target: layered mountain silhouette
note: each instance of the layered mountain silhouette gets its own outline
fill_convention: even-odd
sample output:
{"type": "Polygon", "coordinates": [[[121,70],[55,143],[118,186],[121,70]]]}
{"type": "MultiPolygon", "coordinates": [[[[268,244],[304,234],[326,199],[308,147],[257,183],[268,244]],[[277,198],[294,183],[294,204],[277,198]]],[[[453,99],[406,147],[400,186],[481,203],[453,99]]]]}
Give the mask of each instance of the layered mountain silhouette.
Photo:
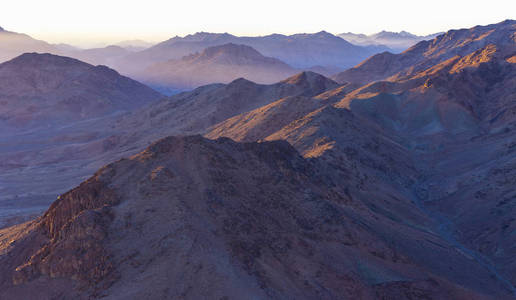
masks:
{"type": "Polygon", "coordinates": [[[401,52],[407,49],[421,41],[433,39],[443,33],[429,34],[431,35],[421,36],[415,35],[405,31],[398,32],[382,31],[377,33],[369,35],[361,34],[355,34],[350,32],[346,33],[339,34],[338,36],[353,44],[362,46],[381,45],[387,46],[395,52],[401,52]]]}
{"type": "Polygon", "coordinates": [[[58,50],[52,45],[46,42],[39,40],[33,38],[25,34],[18,33],[5,30],[0,27],[0,63],[14,58],[18,56],[23,53],[30,52],[57,52],[58,50]]]}
{"type": "Polygon", "coordinates": [[[46,195],[62,194],[41,217],[0,231],[0,296],[7,298],[55,298],[170,298],[345,299],[512,299],[516,293],[515,261],[516,229],[514,200],[516,107],[513,100],[516,93],[516,23],[510,20],[497,24],[447,32],[430,41],[422,41],[401,54],[381,53],[338,75],[338,82],[312,72],[303,72],[273,84],[260,84],[241,78],[226,84],[211,84],[164,99],[128,113],[74,123],[51,133],[59,139],[45,142],[45,151],[31,151],[26,144],[4,148],[2,160],[23,165],[24,173],[4,173],[3,182],[27,182],[10,189],[9,193],[46,188],[46,195]],[[101,165],[114,161],[87,178],[101,165]],[[54,182],[65,175],[69,181],[54,182]]]}
{"type": "Polygon", "coordinates": [[[296,70],[278,59],[264,56],[250,46],[231,44],[211,47],[205,49],[201,52],[186,56],[179,60],[171,60],[155,64],[147,68],[144,73],[147,74],[138,77],[145,82],[154,86],[165,86],[179,90],[185,90],[212,83],[227,83],[241,77],[259,83],[273,83],[296,73],[296,70]]]}
{"type": "Polygon", "coordinates": [[[142,51],[129,56],[115,67],[124,72],[138,77],[143,69],[154,63],[166,61],[172,59],[180,59],[185,56],[202,51],[207,48],[231,43],[250,46],[265,56],[278,59],[295,68],[300,68],[304,69],[316,66],[346,68],[354,65],[372,54],[387,50],[384,46],[357,46],[329,33],[323,31],[315,34],[297,34],[288,36],[279,34],[275,34],[261,37],[239,37],[227,33],[221,34],[201,32],[183,37],[175,37],[142,51]]]}

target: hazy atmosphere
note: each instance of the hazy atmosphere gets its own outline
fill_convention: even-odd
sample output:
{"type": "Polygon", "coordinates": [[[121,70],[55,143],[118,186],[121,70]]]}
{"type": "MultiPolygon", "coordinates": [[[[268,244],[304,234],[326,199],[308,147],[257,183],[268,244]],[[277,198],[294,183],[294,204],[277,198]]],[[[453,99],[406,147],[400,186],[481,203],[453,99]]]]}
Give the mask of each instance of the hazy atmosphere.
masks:
{"type": "Polygon", "coordinates": [[[326,0],[318,1],[296,0],[277,1],[273,0],[255,1],[224,0],[220,1],[175,1],[160,0],[136,1],[110,0],[70,1],[62,0],[32,1],[28,0],[10,1],[2,1],[0,13],[1,26],[7,30],[26,33],[36,38],[55,43],[64,42],[79,46],[100,46],[124,40],[140,39],[155,42],[177,35],[181,36],[199,31],[220,32],[228,32],[233,34],[254,36],[274,33],[289,34],[304,32],[310,33],[324,30],[334,33],[349,32],[369,34],[383,30],[392,31],[406,30],[419,35],[424,35],[445,31],[451,28],[467,28],[476,25],[485,25],[514,17],[516,9],[516,1],[508,0],[476,1],[456,0],[458,1],[438,0],[427,2],[404,0],[382,1],[342,1],[326,0]]]}

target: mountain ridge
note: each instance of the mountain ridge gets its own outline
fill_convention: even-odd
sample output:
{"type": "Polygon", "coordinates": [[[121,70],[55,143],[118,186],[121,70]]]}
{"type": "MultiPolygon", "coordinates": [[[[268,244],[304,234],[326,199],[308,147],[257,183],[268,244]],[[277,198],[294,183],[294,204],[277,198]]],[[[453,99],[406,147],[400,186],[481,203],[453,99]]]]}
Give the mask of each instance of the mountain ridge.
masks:
{"type": "Polygon", "coordinates": [[[469,29],[451,30],[441,35],[430,41],[422,41],[403,52],[399,54],[393,54],[386,52],[375,55],[362,62],[356,66],[334,76],[334,79],[339,82],[355,82],[363,84],[382,79],[386,79],[391,76],[402,76],[409,75],[415,71],[423,70],[452,57],[458,55],[464,56],[469,54],[475,50],[488,44],[496,44],[502,52],[513,53],[515,50],[514,38],[512,36],[516,21],[512,20],[507,20],[500,23],[483,26],[476,26],[469,29]]]}
{"type": "Polygon", "coordinates": [[[387,31],[383,30],[383,31],[368,35],[362,34],[355,34],[350,32],[346,33],[338,34],[338,36],[354,44],[359,45],[367,46],[368,45],[383,45],[391,49],[397,53],[402,52],[407,49],[419,42],[423,40],[430,40],[443,33],[442,32],[423,36],[419,36],[405,31],[397,32],[387,31]]]}

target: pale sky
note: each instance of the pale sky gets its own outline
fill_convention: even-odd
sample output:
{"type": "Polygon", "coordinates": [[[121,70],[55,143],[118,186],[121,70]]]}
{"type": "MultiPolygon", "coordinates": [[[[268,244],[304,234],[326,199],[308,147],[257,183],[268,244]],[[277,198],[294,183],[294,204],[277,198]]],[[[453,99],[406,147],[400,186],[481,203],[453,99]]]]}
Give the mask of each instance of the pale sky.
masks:
{"type": "Polygon", "coordinates": [[[506,19],[516,19],[516,0],[428,0],[424,1],[412,0],[356,0],[352,1],[338,0],[285,0],[263,0],[247,1],[241,0],[183,1],[147,0],[86,0],[82,1],[66,0],[2,0],[0,4],[0,26],[7,30],[24,33],[52,43],[67,43],[83,46],[101,45],[129,39],[141,39],[154,42],[161,41],[177,35],[181,36],[199,31],[220,32],[228,32],[237,35],[264,35],[272,33],[290,34],[304,32],[310,33],[325,30],[332,33],[352,32],[369,34],[383,30],[396,31],[406,30],[419,35],[455,29],[500,22],[506,19]]]}

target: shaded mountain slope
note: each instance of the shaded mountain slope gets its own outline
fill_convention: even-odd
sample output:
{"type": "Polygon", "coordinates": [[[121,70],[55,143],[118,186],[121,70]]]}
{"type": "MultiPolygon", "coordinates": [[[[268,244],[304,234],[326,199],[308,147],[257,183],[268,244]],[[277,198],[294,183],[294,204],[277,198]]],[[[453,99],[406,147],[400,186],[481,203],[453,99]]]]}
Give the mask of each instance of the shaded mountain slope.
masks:
{"type": "Polygon", "coordinates": [[[118,115],[147,105],[161,97],[157,92],[104,66],[93,66],[71,58],[45,54],[30,53],[22,55],[0,65],[0,226],[3,226],[5,220],[12,217],[14,222],[19,222],[18,217],[41,213],[56,196],[56,186],[63,191],[85,179],[80,176],[90,176],[92,171],[81,158],[88,157],[94,160],[99,153],[110,147],[108,123],[118,115]],[[79,150],[85,143],[89,146],[79,150]]]}
{"type": "MultiPolygon", "coordinates": [[[[488,45],[464,56],[455,56],[428,69],[390,81],[381,81],[366,85],[346,95],[336,106],[341,107],[348,107],[356,113],[365,116],[369,119],[406,137],[415,145],[429,136],[448,136],[455,141],[459,135],[470,137],[494,130],[514,121],[509,115],[513,108],[515,65],[506,61],[505,56],[495,45],[488,45]]],[[[427,140],[428,144],[439,147],[435,140],[427,140]]]]}
{"type": "Polygon", "coordinates": [[[124,117],[118,126],[124,128],[131,126],[148,131],[151,134],[164,134],[156,130],[166,130],[167,134],[160,136],[161,137],[172,134],[187,133],[192,134],[205,132],[208,127],[240,113],[247,112],[285,97],[290,96],[301,96],[312,97],[325,91],[338,87],[337,83],[321,75],[311,72],[302,72],[285,80],[269,85],[257,84],[242,78],[236,80],[226,85],[211,85],[199,88],[193,91],[180,94],[154,104],[137,113],[124,117]],[[155,129],[159,122],[161,128],[155,129]],[[126,125],[128,121],[131,125],[126,125]]]}
{"type": "Polygon", "coordinates": [[[258,299],[281,299],[288,297],[303,299],[340,299],[345,295],[351,298],[371,299],[386,297],[401,299],[418,299],[425,297],[436,299],[483,299],[482,293],[496,294],[503,299],[504,294],[488,275],[433,234],[397,224],[364,208],[361,203],[346,193],[344,186],[335,185],[320,169],[317,162],[303,160],[292,147],[284,142],[275,142],[239,144],[228,139],[210,140],[195,136],[163,139],[136,156],[106,166],[77,188],[61,196],[39,220],[12,229],[9,234],[16,242],[2,242],[1,257],[3,271],[0,276],[2,297],[28,297],[32,287],[43,284],[53,289],[42,288],[38,290],[40,299],[48,299],[52,296],[84,298],[91,296],[107,299],[146,298],[236,298],[253,296],[258,299]],[[443,267],[451,261],[461,270],[468,269],[467,273],[450,271],[454,278],[469,288],[447,281],[449,269],[429,268],[426,262],[431,257],[440,258],[443,267]],[[425,254],[424,258],[413,255],[415,249],[425,254]]]}
{"type": "Polygon", "coordinates": [[[2,159],[0,163],[1,172],[1,200],[0,227],[5,222],[19,222],[18,217],[33,215],[42,211],[61,193],[80,183],[101,166],[124,156],[132,155],[148,146],[151,142],[169,135],[189,133],[193,134],[206,132],[208,127],[240,113],[249,111],[291,95],[310,97],[337,86],[336,83],[318,74],[308,72],[299,74],[279,83],[271,85],[259,85],[243,79],[237,80],[227,85],[219,84],[199,88],[193,91],[174,96],[129,114],[113,116],[113,115],[71,123],[64,127],[40,129],[22,134],[2,137],[0,151],[2,159]]]}

